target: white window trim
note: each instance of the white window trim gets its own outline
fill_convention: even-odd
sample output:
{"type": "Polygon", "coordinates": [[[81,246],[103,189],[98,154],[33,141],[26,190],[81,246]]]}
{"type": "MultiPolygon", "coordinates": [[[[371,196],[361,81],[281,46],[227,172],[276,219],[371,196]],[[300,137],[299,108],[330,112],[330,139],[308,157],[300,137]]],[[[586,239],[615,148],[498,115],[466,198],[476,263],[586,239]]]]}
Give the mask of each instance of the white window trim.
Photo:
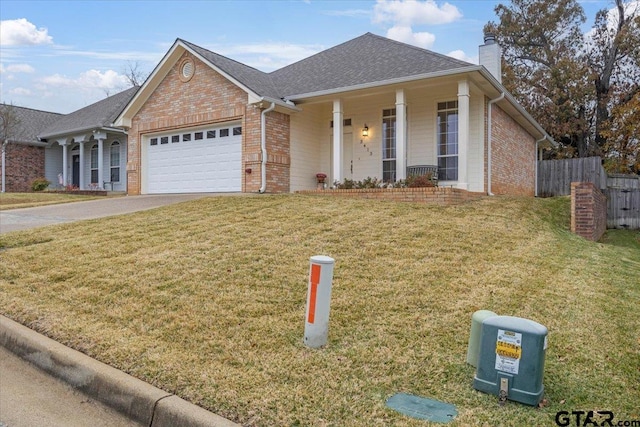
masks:
{"type": "MultiPolygon", "coordinates": [[[[435,165],[439,165],[439,159],[440,157],[438,153],[439,149],[439,138],[438,117],[438,113],[441,111],[437,108],[439,103],[457,101],[457,96],[453,95],[455,96],[449,97],[436,99],[434,103],[434,109],[435,113],[433,117],[434,123],[434,151],[435,165]]],[[[440,186],[450,186],[456,184],[459,180],[442,180],[438,182],[440,186]]],[[[459,153],[455,156],[459,157],[459,153]]],[[[446,157],[452,157],[451,155],[446,157]]],[[[457,110],[459,111],[459,107],[457,110]]],[[[459,145],[458,150],[459,152],[459,145]]]]}
{"type": "Polygon", "coordinates": [[[388,108],[383,108],[381,111],[381,117],[379,122],[381,126],[380,131],[381,136],[380,138],[381,144],[380,148],[381,158],[380,166],[381,176],[382,180],[384,180],[384,165],[385,161],[394,161],[395,165],[394,182],[397,178],[397,139],[395,134],[394,137],[394,150],[396,153],[396,157],[390,158],[385,159],[384,155],[385,155],[384,127],[383,122],[386,117],[393,117],[396,123],[396,129],[397,127],[397,115],[396,106],[394,105],[388,108]],[[394,116],[384,116],[384,110],[394,110],[394,116]]]}

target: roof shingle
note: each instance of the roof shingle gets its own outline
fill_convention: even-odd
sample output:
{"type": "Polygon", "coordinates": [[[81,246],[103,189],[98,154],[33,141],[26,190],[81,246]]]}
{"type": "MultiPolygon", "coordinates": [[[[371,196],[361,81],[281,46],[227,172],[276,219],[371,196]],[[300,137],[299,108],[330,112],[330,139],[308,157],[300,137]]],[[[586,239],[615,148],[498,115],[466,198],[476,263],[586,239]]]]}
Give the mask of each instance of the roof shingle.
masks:
{"type": "Polygon", "coordinates": [[[41,130],[40,137],[44,139],[65,134],[90,130],[98,128],[111,126],[114,120],[133,97],[137,91],[139,87],[133,87],[64,116],[46,128],[41,130]]]}

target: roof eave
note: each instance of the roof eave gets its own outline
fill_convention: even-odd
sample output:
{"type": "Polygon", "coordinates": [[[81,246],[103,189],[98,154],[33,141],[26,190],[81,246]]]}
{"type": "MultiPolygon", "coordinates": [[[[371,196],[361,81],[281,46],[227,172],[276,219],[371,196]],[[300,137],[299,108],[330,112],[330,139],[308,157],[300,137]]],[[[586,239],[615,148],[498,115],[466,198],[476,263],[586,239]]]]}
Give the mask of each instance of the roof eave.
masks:
{"type": "Polygon", "coordinates": [[[48,140],[67,136],[76,135],[84,133],[92,133],[96,131],[103,130],[106,132],[114,133],[114,132],[126,134],[126,131],[120,128],[111,126],[107,126],[97,125],[98,126],[85,127],[68,130],[66,130],[63,132],[58,132],[47,134],[37,135],[40,140],[44,139],[48,140]]]}
{"type": "Polygon", "coordinates": [[[476,66],[478,67],[477,71],[500,93],[504,93],[504,101],[508,101],[511,106],[516,109],[519,115],[523,117],[538,133],[538,139],[547,140],[550,146],[557,147],[557,143],[544,129],[524,108],[502,84],[483,66],[476,66]]]}
{"type": "Polygon", "coordinates": [[[287,96],[283,99],[293,101],[317,97],[337,94],[347,92],[385,86],[433,78],[452,76],[452,75],[468,73],[473,71],[477,71],[479,66],[471,66],[453,69],[396,78],[359,84],[355,85],[335,88],[320,91],[304,93],[287,96]]]}

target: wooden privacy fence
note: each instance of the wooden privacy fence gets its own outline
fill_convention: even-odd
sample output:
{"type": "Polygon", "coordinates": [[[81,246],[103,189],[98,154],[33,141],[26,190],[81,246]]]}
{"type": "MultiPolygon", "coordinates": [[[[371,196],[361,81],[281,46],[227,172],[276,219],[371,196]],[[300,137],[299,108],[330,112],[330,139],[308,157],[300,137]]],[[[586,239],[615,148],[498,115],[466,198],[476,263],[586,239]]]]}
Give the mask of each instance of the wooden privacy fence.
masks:
{"type": "Polygon", "coordinates": [[[538,196],[543,197],[561,196],[571,194],[571,182],[591,182],[607,196],[607,228],[640,229],[640,176],[634,175],[613,174],[608,175],[602,166],[600,157],[539,161],[538,166],[538,196]]]}
{"type": "Polygon", "coordinates": [[[607,186],[607,176],[606,172],[602,166],[602,161],[600,157],[589,157],[584,158],[538,161],[538,195],[541,197],[547,197],[567,195],[571,195],[571,182],[588,182],[592,183],[599,189],[604,190],[607,186]]]}

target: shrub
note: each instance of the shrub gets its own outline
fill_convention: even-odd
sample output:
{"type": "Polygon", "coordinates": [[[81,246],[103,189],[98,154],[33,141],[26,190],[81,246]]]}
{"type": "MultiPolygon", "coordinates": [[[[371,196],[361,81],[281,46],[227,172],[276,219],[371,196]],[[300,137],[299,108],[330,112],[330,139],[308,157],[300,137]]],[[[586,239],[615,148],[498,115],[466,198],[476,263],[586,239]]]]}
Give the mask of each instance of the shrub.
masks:
{"type": "Polygon", "coordinates": [[[43,191],[44,190],[49,187],[50,183],[51,182],[44,178],[36,178],[36,179],[32,181],[31,186],[32,191],[37,192],[43,191]]]}
{"type": "Polygon", "coordinates": [[[410,188],[435,187],[435,185],[432,179],[432,173],[426,173],[428,174],[412,176],[408,176],[406,180],[406,186],[410,188]]]}

